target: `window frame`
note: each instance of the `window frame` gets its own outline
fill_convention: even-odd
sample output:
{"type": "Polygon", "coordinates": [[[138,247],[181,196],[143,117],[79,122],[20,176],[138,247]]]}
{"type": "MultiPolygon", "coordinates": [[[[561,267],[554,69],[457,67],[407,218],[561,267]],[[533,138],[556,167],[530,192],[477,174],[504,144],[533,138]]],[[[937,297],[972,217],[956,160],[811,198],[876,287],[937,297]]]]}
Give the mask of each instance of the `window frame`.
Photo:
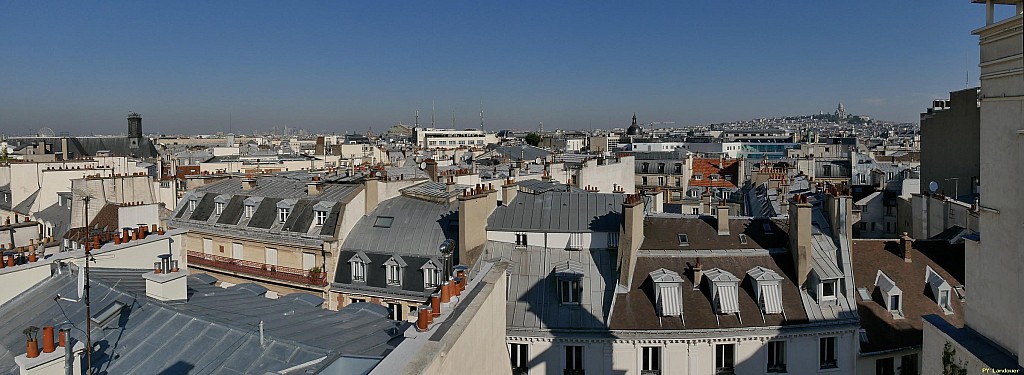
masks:
{"type": "Polygon", "coordinates": [[[782,340],[776,340],[774,341],[769,341],[766,346],[767,358],[766,363],[767,365],[766,372],[771,373],[787,373],[787,364],[786,341],[782,340]]]}
{"type": "Polygon", "coordinates": [[[361,261],[350,261],[351,273],[351,280],[354,282],[366,282],[366,263],[361,261]]]}
{"type": "Polygon", "coordinates": [[[564,358],[563,368],[565,373],[571,373],[568,371],[574,371],[581,374],[584,370],[584,347],[577,345],[564,345],[564,358]]]}
{"type": "Polygon", "coordinates": [[[819,369],[823,370],[834,369],[838,369],[838,361],[836,344],[837,340],[835,336],[819,337],[819,369]]]}
{"type": "Polygon", "coordinates": [[[248,204],[244,205],[244,211],[243,213],[245,218],[248,219],[252,218],[254,214],[256,206],[252,204],[248,204]]]}
{"type": "Polygon", "coordinates": [[[577,305],[581,303],[582,285],[579,280],[570,280],[560,279],[558,282],[559,300],[561,304],[573,304],[577,305]]]}
{"type": "Polygon", "coordinates": [[[395,264],[390,265],[386,265],[386,278],[385,276],[386,285],[391,286],[402,286],[403,277],[402,273],[402,266],[395,264]]]}
{"type": "Polygon", "coordinates": [[[640,366],[641,374],[647,375],[650,374],[660,374],[663,368],[663,351],[661,346],[643,346],[641,349],[641,361],[640,366]]]}
{"type": "Polygon", "coordinates": [[[328,216],[328,212],[326,211],[320,210],[316,210],[315,212],[314,210],[315,216],[315,222],[317,226],[321,226],[325,224],[328,216]]]}
{"type": "Polygon", "coordinates": [[[278,223],[285,223],[290,215],[290,213],[291,209],[286,207],[278,207],[278,223]]]}
{"type": "Polygon", "coordinates": [[[734,374],[735,372],[736,344],[732,343],[715,344],[715,362],[714,364],[715,374],[734,374]]]}
{"type": "Polygon", "coordinates": [[[511,367],[512,367],[513,373],[517,373],[517,369],[520,373],[524,373],[528,370],[529,358],[529,345],[524,343],[509,343],[508,347],[511,367]]]}

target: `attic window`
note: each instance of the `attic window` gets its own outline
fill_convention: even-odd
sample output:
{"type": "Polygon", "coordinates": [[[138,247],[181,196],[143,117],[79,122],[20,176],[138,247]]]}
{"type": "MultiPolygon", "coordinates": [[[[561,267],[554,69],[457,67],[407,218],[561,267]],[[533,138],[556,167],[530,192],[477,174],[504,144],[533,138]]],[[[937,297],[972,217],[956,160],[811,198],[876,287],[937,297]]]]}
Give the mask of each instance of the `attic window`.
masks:
{"type": "Polygon", "coordinates": [[[762,223],[762,227],[765,234],[773,234],[773,230],[771,224],[767,223],[762,223]]]}
{"type": "Polygon", "coordinates": [[[782,277],[773,270],[761,266],[757,266],[748,271],[747,275],[751,278],[758,304],[764,314],[778,314],[783,312],[781,290],[780,284],[782,277]]]}
{"type": "Polygon", "coordinates": [[[698,180],[698,181],[703,179],[703,174],[694,174],[693,177],[694,180],[698,180]]]}
{"type": "Polygon", "coordinates": [[[730,273],[718,268],[714,268],[705,272],[705,275],[711,286],[711,291],[712,303],[717,314],[739,313],[738,298],[738,289],[739,279],[730,273]]]}
{"type": "Polygon", "coordinates": [[[953,311],[950,304],[951,293],[952,287],[936,272],[930,266],[926,266],[925,276],[933,297],[937,304],[948,314],[952,313],[953,311]]]}
{"type": "Polygon", "coordinates": [[[683,311],[682,298],[682,290],[681,285],[683,280],[676,272],[661,268],[650,273],[650,277],[654,286],[656,311],[659,316],[681,316],[683,311]]]}
{"type": "Polygon", "coordinates": [[[738,235],[740,244],[747,245],[748,243],[748,239],[746,235],[744,234],[740,234],[738,235]]]}
{"type": "Polygon", "coordinates": [[[244,217],[247,218],[252,218],[253,215],[255,210],[255,205],[249,204],[248,204],[244,206],[244,217]]]}
{"type": "Polygon", "coordinates": [[[225,203],[221,202],[216,202],[215,205],[215,211],[216,215],[220,215],[223,213],[225,205],[225,203]]]}
{"type": "Polygon", "coordinates": [[[688,238],[687,234],[684,234],[680,233],[682,234],[677,234],[677,238],[679,242],[679,246],[689,246],[688,238]]]}
{"type": "Polygon", "coordinates": [[[713,174],[709,176],[709,178],[711,181],[715,181],[719,180],[720,176],[717,174],[713,174]]]}
{"type": "Polygon", "coordinates": [[[836,300],[837,298],[836,292],[837,286],[837,280],[826,280],[821,282],[821,300],[836,300]]]}
{"type": "Polygon", "coordinates": [[[282,207],[278,208],[278,219],[279,223],[284,223],[287,219],[290,213],[290,208],[289,208],[282,207]]]}
{"type": "Polygon", "coordinates": [[[558,287],[561,303],[566,304],[579,304],[581,300],[582,288],[580,280],[584,277],[583,264],[573,260],[569,260],[555,267],[554,273],[558,280],[558,287]]]}
{"type": "Polygon", "coordinates": [[[374,223],[373,227],[382,228],[391,228],[395,217],[385,216],[377,216],[374,223]]]}
{"type": "Polygon", "coordinates": [[[197,200],[195,199],[190,199],[188,203],[188,210],[190,211],[194,211],[196,208],[197,204],[197,200]]]}
{"type": "Polygon", "coordinates": [[[897,286],[893,280],[880,270],[878,270],[876,275],[875,286],[878,288],[882,295],[884,306],[895,315],[901,315],[902,301],[902,290],[897,286]]]}

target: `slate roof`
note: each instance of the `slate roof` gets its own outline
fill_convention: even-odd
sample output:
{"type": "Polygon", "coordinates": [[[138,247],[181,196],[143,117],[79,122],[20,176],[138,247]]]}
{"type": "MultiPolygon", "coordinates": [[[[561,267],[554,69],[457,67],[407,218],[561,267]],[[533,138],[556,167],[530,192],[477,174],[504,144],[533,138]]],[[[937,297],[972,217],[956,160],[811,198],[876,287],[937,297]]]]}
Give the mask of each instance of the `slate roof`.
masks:
{"type": "MultiPolygon", "coordinates": [[[[398,196],[382,202],[369,214],[362,217],[354,226],[342,245],[342,249],[403,256],[410,255],[432,257],[440,256],[437,249],[445,239],[458,239],[458,203],[442,204],[404,196],[398,196]],[[375,226],[378,217],[394,217],[389,228],[375,226]]],[[[348,258],[339,258],[340,261],[347,262],[348,258]]]]}
{"type": "Polygon", "coordinates": [[[604,249],[585,250],[579,251],[531,246],[516,249],[514,244],[488,241],[481,259],[503,259],[510,260],[508,298],[506,306],[507,324],[510,332],[529,335],[544,334],[538,331],[558,329],[604,330],[610,311],[616,283],[614,252],[604,249]],[[580,281],[582,291],[580,304],[561,304],[555,272],[555,268],[570,261],[574,261],[573,268],[578,267],[584,273],[580,281]]]}
{"type": "Polygon", "coordinates": [[[552,192],[563,192],[586,193],[586,190],[571,186],[552,179],[551,181],[539,180],[522,180],[515,183],[519,186],[520,192],[535,194],[540,194],[552,192]]]}
{"type": "MultiPolygon", "coordinates": [[[[117,300],[128,305],[118,318],[104,327],[93,327],[92,338],[100,349],[94,354],[93,365],[97,371],[114,374],[247,374],[281,370],[326,357],[324,361],[311,365],[308,369],[314,372],[329,366],[338,355],[382,357],[392,350],[409,323],[389,321],[384,307],[355,305],[337,312],[323,309],[288,298],[271,300],[236,287],[226,289],[207,284],[198,275],[188,276],[189,298],[187,302],[160,302],[146,297],[142,270],[92,268],[93,313],[117,300]],[[265,345],[260,345],[259,321],[264,323],[265,345]]],[[[57,294],[72,296],[76,294],[76,276],[66,272],[47,279],[0,307],[0,374],[18,374],[13,357],[24,352],[25,341],[21,330],[29,326],[55,325],[65,320],[65,314],[79,322],[83,319],[85,306],[81,303],[55,302],[53,296],[57,294]]],[[[74,332],[75,339],[83,335],[74,332]]]]}
{"type": "Polygon", "coordinates": [[[69,206],[61,206],[57,203],[55,203],[50,206],[40,211],[33,214],[33,217],[40,221],[51,223],[53,226],[53,236],[56,238],[62,238],[65,232],[70,229],[71,217],[71,211],[69,206]]]}
{"type": "Polygon", "coordinates": [[[551,232],[560,233],[609,232],[618,232],[621,219],[622,204],[626,195],[617,194],[583,193],[560,192],[539,195],[529,194],[519,194],[508,204],[497,207],[488,219],[487,230],[496,231],[551,232]]]}
{"type": "Polygon", "coordinates": [[[772,254],[700,257],[705,270],[716,268],[726,271],[741,278],[738,296],[739,314],[715,314],[707,280],[702,281],[701,290],[694,290],[691,268],[696,261],[697,256],[685,255],[674,257],[639,257],[637,263],[630,290],[616,299],[610,328],[624,330],[679,330],[751,327],[788,326],[808,323],[808,321],[795,281],[791,255],[787,253],[772,254]],[[679,318],[657,317],[653,289],[648,274],[661,268],[676,272],[683,277],[683,317],[679,318]],[[784,314],[762,315],[753,284],[747,275],[748,271],[759,266],[772,270],[784,277],[781,283],[784,314]]]}
{"type": "Polygon", "coordinates": [[[338,232],[339,218],[342,209],[363,187],[358,184],[323,183],[323,191],[315,195],[308,195],[307,184],[312,178],[308,173],[301,172],[259,177],[255,188],[243,191],[240,179],[230,178],[192,190],[180,200],[179,206],[175,209],[170,225],[176,228],[186,228],[202,231],[213,231],[245,237],[258,237],[270,241],[300,242],[309,246],[318,246],[317,241],[334,238],[338,232]],[[287,199],[295,202],[285,222],[279,222],[277,203],[287,199]],[[258,201],[251,219],[243,217],[246,201],[258,201]],[[314,212],[318,210],[327,210],[328,215],[324,225],[316,225],[314,212]],[[218,215],[216,211],[216,201],[219,196],[226,199],[223,211],[218,215]],[[190,212],[188,202],[194,198],[197,202],[195,209],[190,212]]]}
{"type": "Polygon", "coordinates": [[[28,215],[34,205],[40,191],[40,189],[37,189],[25,199],[17,205],[13,207],[13,211],[21,214],[28,215]]]}
{"type": "Polygon", "coordinates": [[[862,327],[866,330],[868,341],[861,344],[861,352],[866,353],[920,346],[922,342],[922,316],[932,314],[939,316],[954,327],[960,328],[964,326],[964,306],[955,293],[951,292],[950,305],[954,313],[947,315],[937,303],[925,279],[926,267],[930,267],[949,284],[954,287],[963,285],[964,262],[964,244],[951,245],[942,241],[916,241],[910,251],[912,262],[907,264],[899,255],[899,241],[855,240],[853,244],[853,266],[857,288],[866,288],[872,300],[857,299],[857,308],[862,327]],[[884,300],[874,284],[875,276],[879,270],[894,281],[896,286],[902,290],[902,310],[904,318],[897,319],[883,306],[884,300]],[[947,262],[946,259],[960,259],[960,262],[947,262]]]}
{"type": "Polygon", "coordinates": [[[783,225],[774,220],[767,219],[733,218],[729,220],[730,235],[719,235],[717,229],[717,219],[710,216],[695,217],[685,216],[659,215],[645,218],[644,233],[644,240],[639,250],[668,251],[742,249],[771,249],[788,247],[788,235],[783,225]],[[677,234],[687,234],[688,246],[680,246],[677,234]],[[745,235],[747,244],[742,244],[739,234],[745,235]],[[771,229],[770,233],[765,231],[765,224],[771,229]]]}
{"type": "MultiPolygon", "coordinates": [[[[142,138],[138,148],[134,149],[130,147],[130,138],[123,136],[97,136],[93,137],[68,137],[69,157],[95,156],[98,151],[107,151],[116,156],[129,156],[145,158],[152,158],[160,156],[153,142],[147,137],[142,138]]],[[[18,137],[7,139],[11,144],[22,145],[32,144],[41,141],[49,145],[54,154],[62,154],[61,137],[18,137]]]]}

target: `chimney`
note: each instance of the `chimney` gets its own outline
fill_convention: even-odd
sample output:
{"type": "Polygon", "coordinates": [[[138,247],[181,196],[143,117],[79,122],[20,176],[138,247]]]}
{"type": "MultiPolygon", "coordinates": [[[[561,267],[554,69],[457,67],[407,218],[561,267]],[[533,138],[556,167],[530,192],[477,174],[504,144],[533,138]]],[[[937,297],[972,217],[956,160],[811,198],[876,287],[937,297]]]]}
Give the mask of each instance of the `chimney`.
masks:
{"type": "Polygon", "coordinates": [[[505,206],[511,203],[517,195],[518,191],[518,185],[516,184],[514,179],[510,178],[505,180],[505,184],[502,185],[502,201],[505,206]]]}
{"type": "Polygon", "coordinates": [[[914,240],[909,236],[907,232],[902,232],[902,234],[900,237],[899,249],[900,255],[907,264],[912,262],[910,249],[914,240]]]}
{"type": "MultiPolygon", "coordinates": [[[[80,374],[81,360],[85,347],[84,343],[74,340],[69,348],[65,338],[66,332],[62,330],[61,341],[65,350],[57,350],[53,345],[53,327],[44,327],[43,332],[44,349],[40,352],[37,346],[33,349],[32,345],[38,345],[38,339],[30,340],[28,344],[29,353],[19,355],[14,359],[19,368],[19,373],[23,375],[66,375],[66,365],[69,364],[74,374],[80,374]],[[48,331],[50,337],[46,337],[48,331]]],[[[39,330],[35,326],[23,331],[28,335],[31,329],[39,330]]]]}
{"type": "Polygon", "coordinates": [[[159,261],[154,264],[154,270],[142,275],[146,282],[146,293],[148,297],[162,301],[170,301],[187,300],[187,277],[188,271],[184,269],[179,269],[177,260],[171,260],[172,254],[162,254],[158,256],[159,261]]]}
{"type": "Polygon", "coordinates": [[[424,162],[425,166],[425,170],[429,177],[432,182],[438,182],[438,178],[437,163],[434,159],[426,159],[424,162]]]}
{"type": "Polygon", "coordinates": [[[704,213],[710,214],[712,205],[711,195],[709,191],[705,191],[702,195],[701,199],[700,212],[702,214],[706,214],[704,213]]]}
{"type": "Polygon", "coordinates": [[[448,192],[452,192],[456,189],[456,185],[454,181],[454,176],[448,176],[447,179],[445,186],[446,184],[446,191],[448,192]]]}
{"type": "Polygon", "coordinates": [[[257,180],[253,174],[247,174],[245,178],[242,179],[242,190],[245,191],[251,190],[255,188],[257,184],[257,180]]]}
{"type": "Polygon", "coordinates": [[[379,195],[380,197],[379,189],[380,181],[375,177],[369,177],[364,180],[365,202],[365,214],[368,214],[375,210],[378,205],[380,200],[379,195]]]}
{"type": "Polygon", "coordinates": [[[320,176],[313,176],[310,182],[307,183],[307,194],[310,196],[315,196],[320,194],[324,189],[324,184],[320,180],[320,176]]]}
{"type": "Polygon", "coordinates": [[[476,189],[470,189],[458,198],[459,204],[459,230],[457,264],[474,265],[481,254],[487,238],[486,229],[487,220],[497,205],[497,194],[488,186],[482,186],[478,184],[476,189]]]}
{"type": "Polygon", "coordinates": [[[718,205],[717,210],[717,224],[718,234],[721,236],[726,236],[730,234],[729,221],[729,209],[727,205],[723,201],[718,205]]]}
{"type": "Polygon", "coordinates": [[[806,197],[797,195],[789,206],[789,242],[790,252],[793,257],[797,276],[797,283],[799,287],[804,288],[810,271],[810,262],[812,247],[811,236],[812,224],[811,226],[812,205],[807,202],[806,197]]]}
{"type": "Polygon", "coordinates": [[[622,222],[620,226],[617,267],[619,274],[618,284],[629,288],[635,267],[638,250],[644,239],[644,205],[642,200],[639,195],[633,194],[627,196],[622,208],[622,222]]]}
{"type": "Polygon", "coordinates": [[[702,264],[700,258],[696,258],[696,262],[692,268],[693,278],[693,290],[699,290],[702,280],[703,273],[702,270],[702,264]]]}

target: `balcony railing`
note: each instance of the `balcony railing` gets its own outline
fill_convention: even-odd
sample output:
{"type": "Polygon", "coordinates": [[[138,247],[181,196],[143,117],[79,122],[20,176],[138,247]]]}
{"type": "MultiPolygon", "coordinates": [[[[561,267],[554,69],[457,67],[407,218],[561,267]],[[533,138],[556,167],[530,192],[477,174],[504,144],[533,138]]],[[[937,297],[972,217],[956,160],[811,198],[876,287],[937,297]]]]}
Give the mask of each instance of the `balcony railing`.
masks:
{"type": "Polygon", "coordinates": [[[188,260],[190,264],[205,266],[256,276],[314,286],[322,287],[327,285],[326,273],[322,272],[313,274],[308,271],[296,268],[272,265],[220,256],[193,251],[187,251],[188,260]]]}

